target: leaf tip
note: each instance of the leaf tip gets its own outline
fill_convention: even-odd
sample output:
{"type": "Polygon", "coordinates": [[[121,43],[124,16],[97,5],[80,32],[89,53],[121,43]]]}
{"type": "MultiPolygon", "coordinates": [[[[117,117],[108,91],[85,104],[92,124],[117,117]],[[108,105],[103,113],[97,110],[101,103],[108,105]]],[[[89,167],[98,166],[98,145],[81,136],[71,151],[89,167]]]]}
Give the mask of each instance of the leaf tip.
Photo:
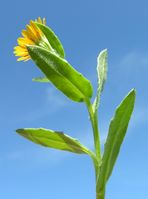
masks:
{"type": "Polygon", "coordinates": [[[19,134],[21,134],[23,130],[24,129],[16,129],[15,131],[19,134]]]}
{"type": "Polygon", "coordinates": [[[99,52],[98,59],[102,56],[107,56],[108,52],[107,48],[103,49],[100,53],[99,52]]]}
{"type": "Polygon", "coordinates": [[[129,93],[129,95],[133,95],[135,98],[136,94],[136,89],[134,87],[129,93]]]}

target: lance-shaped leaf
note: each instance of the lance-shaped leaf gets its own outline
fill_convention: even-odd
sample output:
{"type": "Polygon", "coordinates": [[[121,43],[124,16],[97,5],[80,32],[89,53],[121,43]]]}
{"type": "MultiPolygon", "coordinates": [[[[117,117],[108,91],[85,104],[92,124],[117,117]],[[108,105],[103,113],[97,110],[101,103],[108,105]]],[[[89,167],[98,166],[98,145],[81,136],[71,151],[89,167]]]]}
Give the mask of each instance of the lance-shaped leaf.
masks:
{"type": "Polygon", "coordinates": [[[64,49],[60,41],[53,31],[48,27],[47,26],[40,23],[35,22],[35,23],[38,27],[44,34],[51,46],[55,51],[57,54],[63,58],[65,57],[64,49]]]}
{"type": "Polygon", "coordinates": [[[23,129],[20,129],[16,130],[17,133],[31,141],[35,143],[43,146],[60,150],[63,150],[75,153],[82,154],[89,154],[89,150],[85,147],[77,140],[61,132],[51,130],[42,128],[35,129],[33,128],[27,128],[23,129]]]}
{"type": "Polygon", "coordinates": [[[107,181],[111,174],[115,163],[119,153],[121,145],[125,136],[129,121],[131,117],[131,115],[133,111],[135,100],[135,90],[131,90],[130,92],[124,99],[121,103],[116,110],[115,114],[112,120],[111,121],[109,128],[108,136],[106,142],[104,150],[100,172],[97,184],[98,193],[102,191],[107,181]]]}
{"type": "Polygon", "coordinates": [[[103,49],[105,50],[101,51],[97,59],[97,66],[98,82],[97,95],[94,102],[93,107],[96,112],[97,110],[99,105],[101,92],[103,91],[104,86],[107,76],[107,55],[108,57],[107,53],[107,49],[103,49]]]}
{"type": "Polygon", "coordinates": [[[72,67],[66,60],[61,58],[55,54],[51,52],[47,51],[47,50],[37,46],[28,46],[28,51],[32,59],[44,74],[54,85],[68,97],[73,100],[79,102],[81,102],[85,100],[85,98],[90,98],[92,95],[92,86],[89,80],[88,80],[72,67]]]}

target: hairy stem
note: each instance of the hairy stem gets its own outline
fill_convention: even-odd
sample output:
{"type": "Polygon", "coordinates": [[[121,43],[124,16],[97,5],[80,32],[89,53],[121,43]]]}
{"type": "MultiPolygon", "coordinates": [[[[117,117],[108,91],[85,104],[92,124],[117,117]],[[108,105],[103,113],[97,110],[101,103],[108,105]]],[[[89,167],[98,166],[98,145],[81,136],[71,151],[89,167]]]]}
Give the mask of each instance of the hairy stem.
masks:
{"type": "MultiPolygon", "coordinates": [[[[93,131],[94,142],[95,150],[96,157],[98,161],[98,164],[99,162],[100,164],[101,159],[101,155],[100,142],[99,132],[98,127],[98,123],[97,116],[93,111],[92,105],[90,101],[89,100],[88,98],[85,102],[86,102],[87,107],[89,114],[92,127],[93,131]]],[[[96,173],[96,177],[97,177],[99,170],[99,164],[98,165],[96,169],[95,167],[96,173]]]]}
{"type": "Polygon", "coordinates": [[[95,169],[96,181],[96,199],[105,199],[105,188],[102,190],[98,192],[97,183],[99,175],[101,160],[101,153],[100,138],[98,126],[98,115],[96,110],[93,110],[91,102],[87,99],[86,102],[85,100],[89,114],[92,127],[93,131],[94,143],[95,151],[97,162],[99,164],[95,165],[94,164],[95,169]]]}
{"type": "Polygon", "coordinates": [[[96,190],[96,199],[105,199],[105,189],[102,190],[98,193],[96,190]]]}

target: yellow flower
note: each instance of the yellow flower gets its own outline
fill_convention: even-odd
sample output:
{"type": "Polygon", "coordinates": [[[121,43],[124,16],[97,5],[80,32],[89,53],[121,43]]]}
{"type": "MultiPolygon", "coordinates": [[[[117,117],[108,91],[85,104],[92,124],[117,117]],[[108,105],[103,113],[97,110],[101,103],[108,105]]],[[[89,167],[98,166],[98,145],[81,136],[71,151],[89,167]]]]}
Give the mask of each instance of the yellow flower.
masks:
{"type": "Polygon", "coordinates": [[[40,23],[45,25],[46,23],[45,18],[41,19],[40,16],[37,20],[33,21],[31,20],[29,25],[26,26],[26,30],[22,30],[22,35],[23,37],[18,38],[17,43],[18,41],[18,46],[14,47],[14,52],[15,56],[18,56],[21,57],[16,60],[18,61],[22,61],[20,60],[26,61],[32,58],[30,56],[27,49],[27,45],[36,45],[44,47],[50,49],[51,47],[49,43],[46,38],[42,32],[37,26],[35,23],[36,22],[40,23]]]}

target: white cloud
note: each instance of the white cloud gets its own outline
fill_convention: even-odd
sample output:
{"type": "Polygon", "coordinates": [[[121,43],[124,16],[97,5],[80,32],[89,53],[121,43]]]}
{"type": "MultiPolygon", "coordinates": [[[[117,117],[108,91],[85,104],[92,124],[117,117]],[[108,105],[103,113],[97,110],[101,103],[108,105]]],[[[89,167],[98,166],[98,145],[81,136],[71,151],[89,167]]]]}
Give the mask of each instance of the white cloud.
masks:
{"type": "Polygon", "coordinates": [[[61,108],[62,107],[67,106],[69,103],[69,98],[68,100],[65,96],[64,97],[62,93],[59,93],[61,92],[55,89],[57,88],[52,87],[48,87],[46,91],[46,95],[48,103],[50,104],[52,109],[56,109],[56,110],[61,108]]]}
{"type": "Polygon", "coordinates": [[[70,153],[68,152],[61,151],[48,148],[45,148],[37,146],[38,147],[31,147],[15,151],[10,152],[6,154],[3,154],[3,157],[1,157],[1,161],[8,161],[12,164],[17,162],[17,163],[29,168],[29,169],[39,167],[44,167],[48,166],[52,167],[59,164],[60,161],[60,163],[63,161],[69,156],[70,156],[70,153]]]}
{"type": "Polygon", "coordinates": [[[136,127],[143,124],[147,124],[148,122],[148,107],[139,107],[141,108],[137,108],[134,112],[133,116],[131,120],[131,124],[130,127],[133,128],[131,127],[136,127]]]}
{"type": "Polygon", "coordinates": [[[119,60],[115,63],[116,73],[116,78],[110,80],[111,82],[115,81],[116,85],[116,89],[117,88],[119,87],[119,91],[123,89],[135,87],[137,91],[137,96],[134,111],[130,123],[128,131],[130,130],[131,131],[136,127],[140,125],[148,123],[148,107],[146,99],[148,94],[146,88],[147,83],[148,65],[148,53],[146,52],[142,52],[134,51],[127,53],[119,62],[119,60]],[[116,83],[119,82],[119,85],[116,83]]]}
{"type": "Polygon", "coordinates": [[[129,72],[139,72],[143,69],[145,68],[146,70],[148,67],[148,53],[140,52],[130,52],[126,54],[121,60],[120,62],[119,60],[119,64],[118,66],[121,70],[121,67],[124,71],[125,67],[128,71],[129,72]]]}
{"type": "Polygon", "coordinates": [[[110,78],[110,83],[114,82],[115,80],[116,86],[121,88],[123,86],[125,87],[123,88],[134,87],[139,88],[141,89],[145,87],[142,87],[146,84],[147,78],[146,74],[148,73],[148,53],[140,52],[130,52],[112,64],[114,68],[111,74],[113,75],[111,79],[110,78]],[[118,85],[119,83],[119,86],[118,85]]]}
{"type": "Polygon", "coordinates": [[[23,116],[19,117],[18,120],[25,121],[34,121],[46,116],[50,114],[52,114],[59,111],[66,106],[70,106],[70,100],[61,93],[59,93],[61,92],[55,89],[57,88],[51,87],[49,86],[45,91],[44,101],[42,103],[36,110],[31,110],[27,113],[23,114],[23,116]]]}

